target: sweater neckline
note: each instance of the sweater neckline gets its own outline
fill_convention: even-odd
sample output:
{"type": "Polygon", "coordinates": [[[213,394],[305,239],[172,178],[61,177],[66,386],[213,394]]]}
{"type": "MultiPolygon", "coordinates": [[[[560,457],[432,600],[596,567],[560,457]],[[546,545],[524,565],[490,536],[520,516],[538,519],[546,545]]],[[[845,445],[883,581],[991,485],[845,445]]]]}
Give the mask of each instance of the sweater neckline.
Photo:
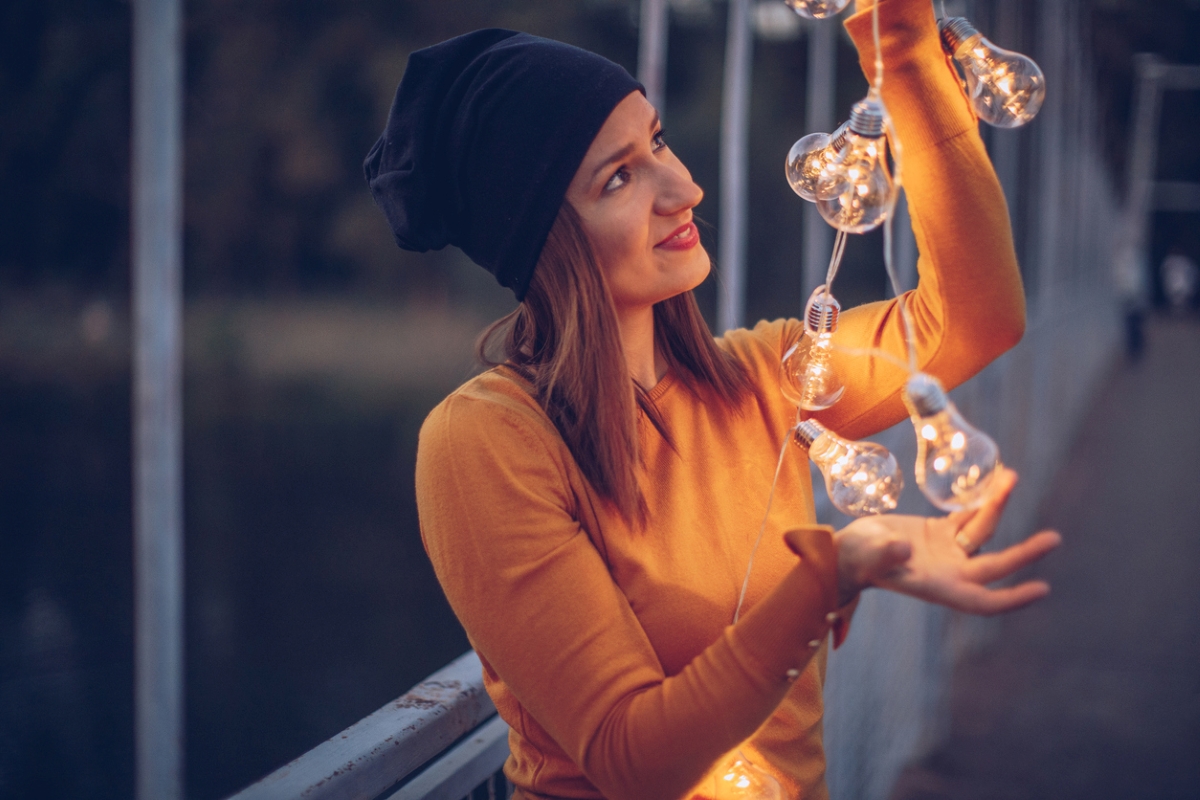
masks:
{"type": "Polygon", "coordinates": [[[646,393],[649,400],[654,401],[658,400],[669,391],[676,382],[673,370],[669,369],[660,381],[651,389],[646,393]]]}

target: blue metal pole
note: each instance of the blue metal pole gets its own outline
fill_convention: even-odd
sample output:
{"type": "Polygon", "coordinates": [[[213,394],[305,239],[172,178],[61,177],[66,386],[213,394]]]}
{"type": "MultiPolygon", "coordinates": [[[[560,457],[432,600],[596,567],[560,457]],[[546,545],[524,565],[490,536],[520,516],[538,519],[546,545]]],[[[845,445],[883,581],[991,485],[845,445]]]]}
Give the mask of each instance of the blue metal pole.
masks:
{"type": "Polygon", "coordinates": [[[135,632],[135,684],[136,794],[138,800],[179,800],[182,796],[183,685],[182,678],[182,482],[181,255],[182,201],[181,0],[134,0],[133,19],[132,228],[133,380],[135,632]]]}
{"type": "Polygon", "coordinates": [[[743,325],[745,285],[745,245],[747,218],[747,165],[752,59],[751,0],[730,0],[724,70],[721,146],[721,180],[719,250],[719,267],[721,274],[718,296],[718,329],[722,332],[743,325]]]}
{"type": "Polygon", "coordinates": [[[647,99],[663,116],[665,97],[665,77],[668,41],[668,7],[667,0],[642,0],[640,12],[639,46],[638,61],[638,79],[645,86],[647,99]]]}

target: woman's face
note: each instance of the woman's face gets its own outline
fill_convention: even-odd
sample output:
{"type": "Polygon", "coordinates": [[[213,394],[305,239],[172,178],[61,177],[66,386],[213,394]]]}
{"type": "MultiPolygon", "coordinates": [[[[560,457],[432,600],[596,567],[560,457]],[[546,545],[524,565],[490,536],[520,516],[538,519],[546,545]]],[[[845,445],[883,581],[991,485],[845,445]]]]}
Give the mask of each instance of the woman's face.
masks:
{"type": "Polygon", "coordinates": [[[592,143],[565,196],[580,215],[619,313],[643,308],[698,286],[711,270],[709,256],[701,246],[692,211],[704,194],[692,180],[689,172],[664,143],[658,114],[640,92],[634,92],[617,105],[592,143]]]}

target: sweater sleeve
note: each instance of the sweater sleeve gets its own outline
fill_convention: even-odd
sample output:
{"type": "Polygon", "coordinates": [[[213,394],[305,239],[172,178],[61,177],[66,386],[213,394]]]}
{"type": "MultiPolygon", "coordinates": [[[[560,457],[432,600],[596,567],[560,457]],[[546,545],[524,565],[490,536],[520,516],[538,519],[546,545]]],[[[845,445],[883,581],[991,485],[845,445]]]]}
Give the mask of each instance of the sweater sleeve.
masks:
{"type": "Polygon", "coordinates": [[[830,628],[826,615],[836,607],[836,556],[830,530],[819,526],[788,534],[799,560],[778,586],[677,674],[667,677],[624,594],[614,581],[599,550],[579,523],[575,504],[589,502],[577,496],[569,472],[575,468],[552,426],[537,407],[523,408],[457,394],[435,409],[423,426],[419,442],[416,479],[422,537],[446,596],[473,644],[521,704],[607,798],[659,800],[679,797],[703,778],[719,758],[750,736],[769,716],[789,690],[788,670],[802,670],[816,651],[808,643],[824,639],[830,628]]]}
{"type": "MultiPolygon", "coordinates": [[[[881,43],[885,63],[883,96],[902,146],[902,177],[919,251],[919,287],[901,298],[854,308],[843,313],[834,342],[851,349],[880,348],[907,361],[899,301],[909,308],[920,368],[940,378],[948,388],[962,383],[1019,341],[1025,329],[1024,297],[1004,195],[978,132],[977,122],[952,65],[942,51],[930,0],[883,0],[879,4],[881,43]]],[[[907,416],[901,397],[906,371],[882,359],[839,353],[834,357],[848,388],[840,402],[816,416],[841,435],[858,439],[894,424],[907,416]]],[[[870,8],[851,16],[845,24],[858,49],[861,66],[869,79],[874,75],[874,49],[870,8]]]]}

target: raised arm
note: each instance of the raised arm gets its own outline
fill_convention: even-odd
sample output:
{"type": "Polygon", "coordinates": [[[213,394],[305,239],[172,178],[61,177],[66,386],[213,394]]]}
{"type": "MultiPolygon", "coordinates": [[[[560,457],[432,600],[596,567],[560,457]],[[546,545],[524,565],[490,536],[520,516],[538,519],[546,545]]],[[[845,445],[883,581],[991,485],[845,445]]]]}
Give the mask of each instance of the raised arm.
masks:
{"type": "MultiPolygon", "coordinates": [[[[942,51],[930,0],[883,0],[879,4],[881,39],[885,66],[883,96],[903,148],[902,177],[919,251],[919,287],[898,299],[864,305],[844,312],[834,342],[850,348],[881,348],[905,360],[905,348],[898,302],[906,302],[913,324],[920,368],[940,378],[949,387],[962,383],[1020,340],[1025,326],[1024,297],[1004,195],[978,132],[978,124],[951,64],[942,51]]],[[[859,438],[890,426],[907,416],[900,397],[905,371],[881,359],[838,354],[838,363],[848,388],[838,404],[816,416],[830,428],[847,437],[859,438]]],[[[846,22],[869,80],[875,73],[870,0],[858,0],[859,11],[846,22]]]]}
{"type": "Polygon", "coordinates": [[[789,533],[788,543],[801,558],[780,584],[679,673],[668,677],[630,605],[610,574],[600,552],[578,520],[590,505],[578,474],[549,423],[536,408],[480,400],[458,394],[434,411],[422,429],[417,462],[417,495],[424,542],[446,596],[477,651],[524,710],[497,703],[506,720],[526,738],[547,735],[607,798],[661,800],[681,796],[707,773],[717,760],[748,737],[766,720],[790,688],[788,670],[802,670],[815,651],[808,642],[824,639],[830,627],[825,615],[837,606],[836,556],[830,531],[818,527],[789,533]]]}

